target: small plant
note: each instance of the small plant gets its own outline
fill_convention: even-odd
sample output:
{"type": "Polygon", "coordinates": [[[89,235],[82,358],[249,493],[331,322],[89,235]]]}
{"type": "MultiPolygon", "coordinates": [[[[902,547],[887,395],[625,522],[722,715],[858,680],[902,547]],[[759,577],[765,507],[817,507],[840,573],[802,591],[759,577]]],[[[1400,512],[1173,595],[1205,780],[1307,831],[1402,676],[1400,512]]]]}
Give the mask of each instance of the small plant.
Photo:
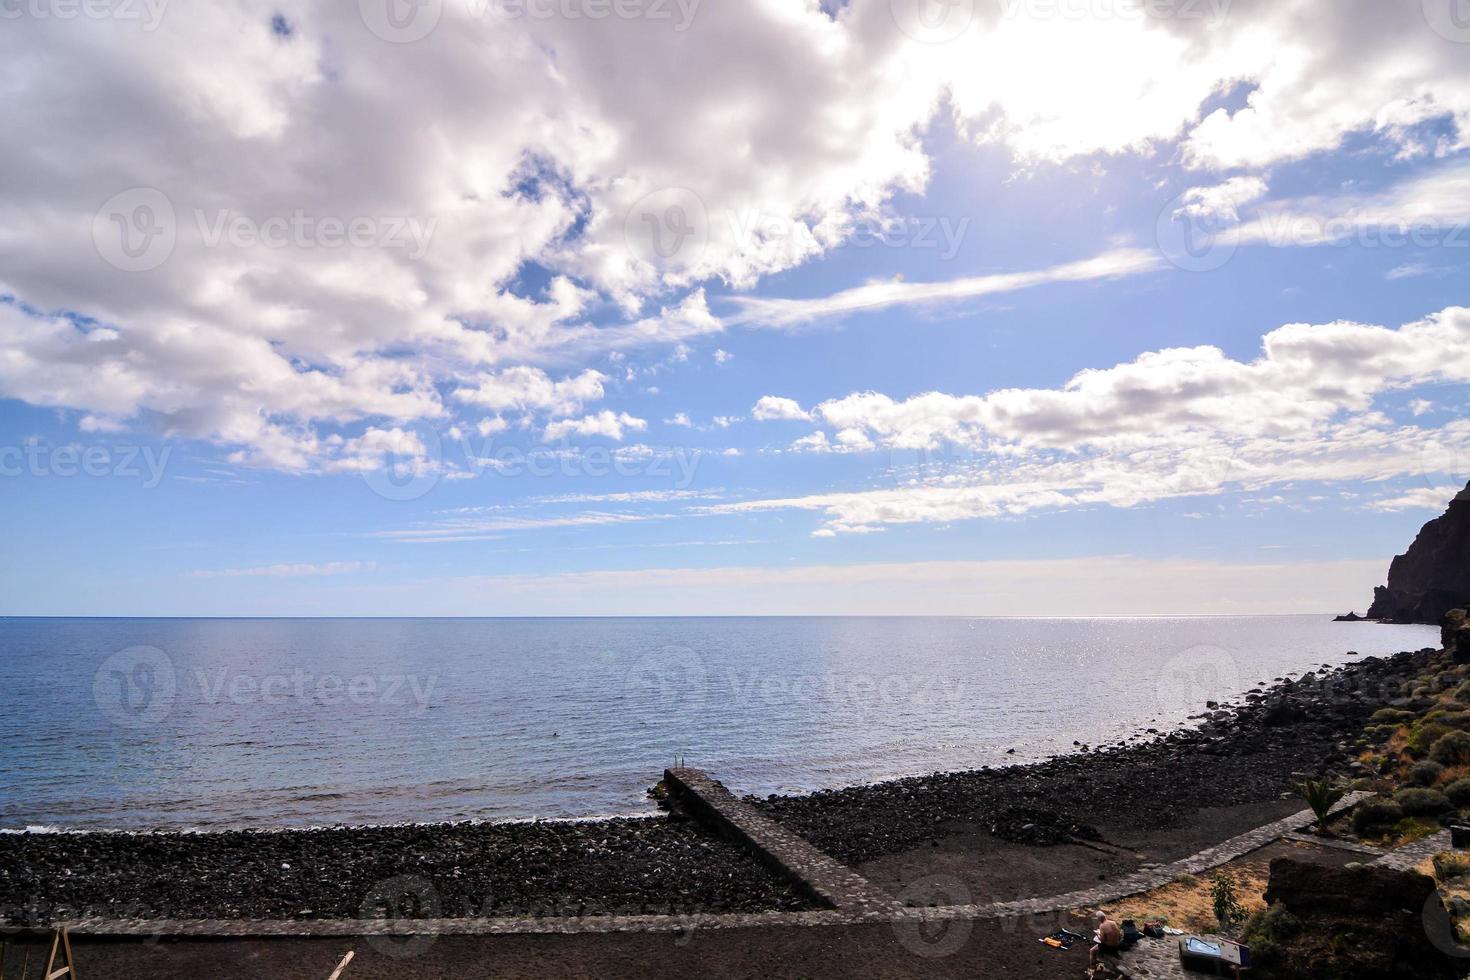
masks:
{"type": "Polygon", "coordinates": [[[1306,801],[1313,812],[1319,829],[1325,831],[1327,819],[1331,810],[1345,796],[1345,790],[1334,785],[1330,779],[1324,777],[1320,781],[1305,780],[1298,784],[1296,788],[1306,801]]]}
{"type": "Polygon", "coordinates": [[[1388,707],[1380,709],[1374,712],[1370,719],[1371,722],[1383,724],[1384,723],[1400,724],[1413,721],[1416,716],[1412,711],[1388,707]]]}
{"type": "Polygon", "coordinates": [[[1411,788],[1398,791],[1394,798],[1408,817],[1434,817],[1454,808],[1445,794],[1432,789],[1418,788],[1411,788]]]}
{"type": "Polygon", "coordinates": [[[1470,777],[1462,777],[1451,782],[1444,789],[1444,793],[1456,807],[1465,807],[1470,806],[1470,777]]]}
{"type": "Polygon", "coordinates": [[[1462,731],[1449,731],[1432,743],[1429,754],[1431,759],[1444,765],[1459,765],[1470,762],[1470,733],[1462,731]]]}
{"type": "Polygon", "coordinates": [[[1358,807],[1352,816],[1352,830],[1358,835],[1367,837],[1378,836],[1404,819],[1404,809],[1396,802],[1381,799],[1366,803],[1358,807]]]}
{"type": "Polygon", "coordinates": [[[1422,721],[1413,726],[1405,747],[1407,752],[1414,758],[1424,758],[1430,751],[1432,746],[1442,737],[1454,731],[1449,726],[1434,722],[1426,722],[1422,721]]]}
{"type": "Polygon", "coordinates": [[[1407,775],[1408,780],[1413,786],[1426,787],[1431,786],[1438,780],[1445,770],[1445,766],[1436,761],[1425,760],[1413,764],[1409,767],[1407,775]]]}
{"type": "Polygon", "coordinates": [[[1245,910],[1238,901],[1235,878],[1230,872],[1220,871],[1214,877],[1211,892],[1214,913],[1222,932],[1230,932],[1233,927],[1245,919],[1245,910]]]}
{"type": "Polygon", "coordinates": [[[1253,959],[1268,961],[1275,955],[1283,944],[1302,929],[1302,922],[1279,902],[1256,912],[1249,919],[1242,932],[1242,939],[1251,949],[1253,959]]]}

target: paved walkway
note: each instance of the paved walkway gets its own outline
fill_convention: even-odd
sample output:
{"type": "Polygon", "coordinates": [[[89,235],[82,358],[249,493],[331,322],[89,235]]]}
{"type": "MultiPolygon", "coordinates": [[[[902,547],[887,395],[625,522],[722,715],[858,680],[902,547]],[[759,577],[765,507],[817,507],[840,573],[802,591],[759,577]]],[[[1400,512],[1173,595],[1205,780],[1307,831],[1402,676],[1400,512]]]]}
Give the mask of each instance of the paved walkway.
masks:
{"type": "MultiPolygon", "coordinates": [[[[946,917],[993,918],[1038,914],[1078,908],[1095,908],[1126,897],[1154,890],[1186,875],[1195,875],[1219,866],[1271,843],[1316,820],[1312,811],[1304,810],[1231,839],[1179,861],[1143,870],[1089,889],[1054,896],[995,903],[988,905],[956,906],[934,910],[946,917]]],[[[1334,814],[1344,811],[1373,794],[1356,792],[1344,797],[1333,809],[1334,814]]]]}
{"type": "Polygon", "coordinates": [[[1449,830],[1443,830],[1418,841],[1400,847],[1391,851],[1373,863],[1399,870],[1412,870],[1420,863],[1438,853],[1452,850],[1451,835],[1449,830]]]}
{"type": "Polygon", "coordinates": [[[899,904],[896,899],[850,868],[814,847],[803,838],[759,813],[755,808],[734,796],[724,785],[701,770],[690,768],[673,768],[665,771],[664,781],[679,804],[728,835],[734,836],[820,901],[839,911],[886,920],[891,919],[899,904]]]}
{"type": "MultiPolygon", "coordinates": [[[[1143,939],[1134,948],[1123,955],[1119,971],[1130,980],[1186,980],[1203,976],[1203,974],[1185,972],[1180,961],[1178,941],[1181,937],[1167,936],[1162,939],[1143,939]]],[[[1213,935],[1201,938],[1214,939],[1213,935]]]]}

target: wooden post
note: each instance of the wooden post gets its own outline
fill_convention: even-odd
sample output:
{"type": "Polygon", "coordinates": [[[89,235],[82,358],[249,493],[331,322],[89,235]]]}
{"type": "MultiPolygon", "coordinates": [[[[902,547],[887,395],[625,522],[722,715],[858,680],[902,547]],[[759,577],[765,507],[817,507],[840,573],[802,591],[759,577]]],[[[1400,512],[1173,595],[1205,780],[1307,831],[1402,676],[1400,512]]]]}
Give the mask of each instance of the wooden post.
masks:
{"type": "Polygon", "coordinates": [[[73,980],[78,980],[69,939],[69,934],[65,927],[53,927],[53,939],[45,970],[42,975],[42,980],[58,980],[63,977],[73,980]],[[64,963],[60,968],[54,969],[59,951],[62,955],[64,963]]]}

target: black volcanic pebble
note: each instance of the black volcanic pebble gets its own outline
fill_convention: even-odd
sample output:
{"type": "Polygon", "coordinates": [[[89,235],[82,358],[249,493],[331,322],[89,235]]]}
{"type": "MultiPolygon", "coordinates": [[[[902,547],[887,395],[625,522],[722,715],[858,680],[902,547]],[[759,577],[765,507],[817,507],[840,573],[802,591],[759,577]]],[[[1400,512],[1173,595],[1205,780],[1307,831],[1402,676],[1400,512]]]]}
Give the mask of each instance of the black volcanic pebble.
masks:
{"type": "Polygon", "coordinates": [[[1012,841],[1044,845],[1085,834],[1089,820],[1148,830],[1178,826],[1204,799],[1217,806],[1278,800],[1303,774],[1345,770],[1348,759],[1337,745],[1358,737],[1372,712],[1396,699],[1403,681],[1420,673],[1435,651],[1423,650],[1384,658],[1368,657],[1336,669],[1327,666],[1210,713],[1200,728],[1175,731],[1150,740],[1065,756],[1032,765],[937,774],[796,797],[748,798],[767,815],[839,859],[854,864],[921,846],[933,837],[936,824],[976,825],[1012,841]]]}
{"type": "Polygon", "coordinates": [[[811,906],[791,886],[738,847],[687,821],[663,817],[574,823],[448,824],[269,832],[26,834],[0,834],[0,916],[8,923],[33,925],[80,916],[210,918],[273,918],[444,917],[720,912],[805,909],[811,906]]]}

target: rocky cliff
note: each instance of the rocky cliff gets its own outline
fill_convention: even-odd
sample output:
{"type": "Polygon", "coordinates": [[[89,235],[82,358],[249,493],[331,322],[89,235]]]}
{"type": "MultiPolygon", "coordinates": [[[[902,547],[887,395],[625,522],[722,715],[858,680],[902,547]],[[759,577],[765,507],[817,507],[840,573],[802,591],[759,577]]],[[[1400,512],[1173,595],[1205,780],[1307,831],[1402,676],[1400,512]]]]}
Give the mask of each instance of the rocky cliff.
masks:
{"type": "Polygon", "coordinates": [[[1445,514],[1425,524],[1408,550],[1394,559],[1389,570],[1387,587],[1378,587],[1366,618],[1403,623],[1438,624],[1447,611],[1470,604],[1470,485],[1452,500],[1445,514]]]}

